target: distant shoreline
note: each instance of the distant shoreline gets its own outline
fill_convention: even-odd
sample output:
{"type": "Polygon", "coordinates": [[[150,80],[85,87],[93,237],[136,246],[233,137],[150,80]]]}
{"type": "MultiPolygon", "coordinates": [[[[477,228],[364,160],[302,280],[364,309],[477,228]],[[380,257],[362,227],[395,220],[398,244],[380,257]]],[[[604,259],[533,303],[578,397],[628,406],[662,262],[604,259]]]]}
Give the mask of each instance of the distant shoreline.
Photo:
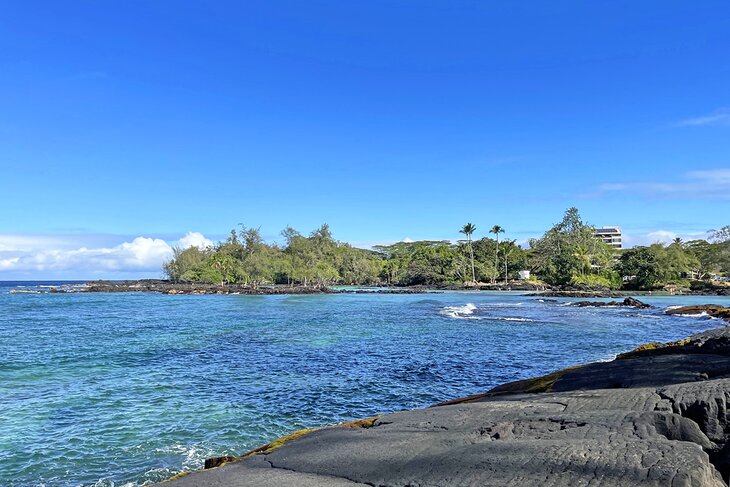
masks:
{"type": "MultiPolygon", "coordinates": [[[[664,291],[650,291],[612,290],[601,288],[594,288],[567,286],[551,286],[537,283],[518,281],[508,283],[471,285],[447,284],[424,286],[388,286],[376,285],[370,286],[322,285],[308,286],[279,284],[254,287],[240,284],[212,284],[177,282],[158,279],[140,279],[119,281],[101,280],[60,284],[56,286],[45,286],[41,289],[28,288],[10,290],[10,293],[38,294],[53,293],[116,293],[147,292],[174,295],[206,295],[210,294],[223,295],[295,295],[334,294],[419,294],[452,291],[523,291],[532,296],[594,298],[616,298],[629,296],[664,295],[673,295],[664,291]]],[[[730,296],[730,287],[717,287],[694,290],[684,290],[674,295],[730,296]]]]}

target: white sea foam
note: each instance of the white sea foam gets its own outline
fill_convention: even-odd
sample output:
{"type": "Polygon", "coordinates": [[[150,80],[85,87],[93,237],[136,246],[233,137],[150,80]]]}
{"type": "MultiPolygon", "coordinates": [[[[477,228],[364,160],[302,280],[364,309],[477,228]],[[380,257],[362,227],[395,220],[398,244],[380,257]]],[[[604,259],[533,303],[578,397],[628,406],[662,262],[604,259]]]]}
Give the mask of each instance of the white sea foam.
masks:
{"type": "Polygon", "coordinates": [[[156,452],[166,453],[170,453],[178,455],[183,454],[184,458],[182,462],[182,468],[185,470],[193,470],[201,468],[204,463],[205,459],[214,455],[214,451],[212,449],[199,445],[188,446],[178,443],[155,449],[156,452]]]}
{"type": "MultiPolygon", "coordinates": [[[[707,312],[703,311],[699,313],[680,313],[672,314],[675,316],[695,318],[706,318],[715,319],[717,318],[710,315],[707,312]]],[[[669,306],[665,309],[665,313],[671,310],[677,309],[683,307],[674,305],[673,306],[669,306]]]]}
{"type": "Polygon", "coordinates": [[[703,311],[704,312],[699,313],[689,314],[675,314],[675,316],[687,317],[694,318],[707,318],[714,319],[715,317],[710,316],[708,313],[703,311]]]}
{"type": "Polygon", "coordinates": [[[452,318],[473,318],[473,315],[477,309],[477,306],[471,303],[468,303],[462,306],[449,306],[445,307],[439,311],[441,315],[452,318]]]}
{"type": "Polygon", "coordinates": [[[488,319],[517,322],[534,322],[535,320],[527,318],[517,317],[488,317],[488,319]]]}
{"type": "Polygon", "coordinates": [[[528,318],[520,317],[501,316],[477,315],[477,310],[482,309],[482,306],[478,307],[472,303],[468,303],[461,306],[448,306],[443,308],[438,312],[443,316],[459,319],[489,320],[493,320],[515,322],[532,322],[536,320],[528,318]]]}

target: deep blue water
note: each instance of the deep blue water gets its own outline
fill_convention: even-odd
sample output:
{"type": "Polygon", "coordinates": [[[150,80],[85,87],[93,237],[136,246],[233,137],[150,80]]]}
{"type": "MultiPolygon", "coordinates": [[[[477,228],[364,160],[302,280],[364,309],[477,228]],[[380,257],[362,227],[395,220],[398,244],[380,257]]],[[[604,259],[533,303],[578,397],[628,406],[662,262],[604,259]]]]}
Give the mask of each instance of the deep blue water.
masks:
{"type": "Polygon", "coordinates": [[[555,303],[508,293],[455,292],[423,295],[179,296],[149,294],[7,294],[10,288],[30,283],[0,283],[0,485],[97,486],[139,485],[165,479],[183,469],[200,468],[206,457],[241,453],[295,429],[326,425],[373,414],[423,406],[485,390],[500,383],[538,375],[573,364],[607,359],[645,342],[674,340],[723,323],[705,317],[668,317],[662,312],[670,305],[713,302],[730,305],[728,297],[660,297],[640,298],[658,306],[648,310],[566,307],[564,298],[555,303]]]}

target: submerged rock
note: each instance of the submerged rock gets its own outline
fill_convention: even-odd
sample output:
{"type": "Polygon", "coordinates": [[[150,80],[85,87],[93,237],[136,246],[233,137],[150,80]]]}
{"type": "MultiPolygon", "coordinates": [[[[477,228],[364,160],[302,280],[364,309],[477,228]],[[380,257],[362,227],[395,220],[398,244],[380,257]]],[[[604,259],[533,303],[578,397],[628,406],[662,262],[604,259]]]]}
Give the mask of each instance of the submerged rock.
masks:
{"type": "Polygon", "coordinates": [[[280,439],[213,470],[192,473],[165,485],[179,486],[341,486],[364,485],[393,486],[419,485],[438,486],[463,485],[486,486],[526,485],[677,486],[725,486],[730,470],[730,329],[724,328],[699,334],[678,342],[641,347],[614,360],[569,368],[541,377],[505,384],[488,392],[425,409],[400,412],[345,425],[306,431],[280,439]]]}

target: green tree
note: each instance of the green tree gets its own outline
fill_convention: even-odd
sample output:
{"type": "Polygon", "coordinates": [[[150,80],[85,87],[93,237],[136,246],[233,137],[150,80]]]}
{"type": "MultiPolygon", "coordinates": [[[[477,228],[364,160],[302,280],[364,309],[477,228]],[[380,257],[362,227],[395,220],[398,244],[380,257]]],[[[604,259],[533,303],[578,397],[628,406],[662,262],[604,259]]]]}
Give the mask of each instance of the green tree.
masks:
{"type": "Polygon", "coordinates": [[[227,284],[236,281],[236,274],[237,264],[234,258],[222,252],[214,252],[209,258],[209,267],[217,272],[220,279],[220,284],[227,284]]]}
{"type": "Polygon", "coordinates": [[[661,282],[663,276],[659,268],[659,264],[656,250],[648,247],[634,247],[623,252],[616,267],[619,273],[630,286],[639,289],[652,289],[658,286],[661,282]]]}
{"type": "Polygon", "coordinates": [[[719,229],[714,230],[710,230],[710,241],[717,243],[721,243],[730,241],[730,225],[727,225],[719,229]]]}
{"type": "Polygon", "coordinates": [[[476,282],[476,278],[474,262],[474,256],[472,242],[472,235],[476,230],[476,226],[471,223],[466,223],[459,232],[466,235],[470,253],[471,265],[472,282],[476,282]]]}
{"type": "Polygon", "coordinates": [[[695,278],[700,279],[706,279],[717,273],[721,272],[723,258],[722,245],[710,243],[705,240],[693,240],[685,243],[685,248],[688,253],[694,257],[695,266],[690,271],[695,278]]]}
{"type": "MultiPolygon", "coordinates": [[[[494,225],[490,230],[490,234],[491,233],[495,234],[496,243],[494,257],[494,265],[495,269],[499,269],[498,259],[499,247],[499,234],[505,232],[504,228],[498,225],[494,225]]],[[[493,285],[496,281],[496,274],[492,281],[493,285]]]]}
{"type": "Polygon", "coordinates": [[[542,238],[530,240],[532,263],[531,267],[542,279],[551,284],[565,284],[571,282],[575,276],[585,275],[586,271],[609,274],[614,260],[614,251],[611,246],[594,237],[594,228],[583,222],[577,209],[572,207],[565,212],[563,219],[544,234],[542,238]]]}
{"type": "Polygon", "coordinates": [[[173,257],[163,264],[163,271],[168,279],[176,282],[181,281],[194,281],[198,270],[207,258],[207,252],[199,249],[198,247],[190,247],[182,250],[178,245],[173,248],[173,257]]]}

